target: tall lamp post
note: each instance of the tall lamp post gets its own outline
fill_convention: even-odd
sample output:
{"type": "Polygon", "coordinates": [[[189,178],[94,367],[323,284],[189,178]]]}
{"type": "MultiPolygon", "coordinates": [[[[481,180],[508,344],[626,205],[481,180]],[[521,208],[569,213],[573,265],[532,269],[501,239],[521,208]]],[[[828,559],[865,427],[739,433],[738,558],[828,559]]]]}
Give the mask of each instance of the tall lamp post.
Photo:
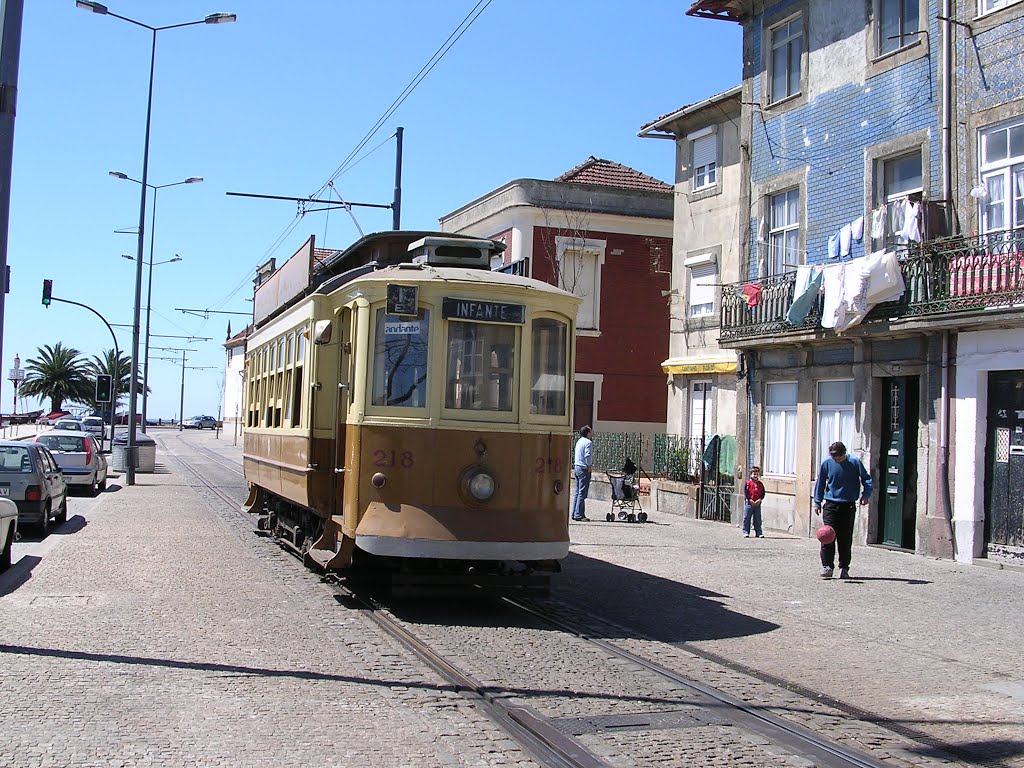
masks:
{"type": "Polygon", "coordinates": [[[102,15],[108,15],[152,32],[152,38],[142,176],[140,181],[141,193],[136,262],[136,280],[133,318],[132,363],[130,386],[126,473],[126,483],[129,487],[135,484],[135,471],[137,460],[135,414],[137,405],[138,389],[137,385],[140,332],[140,313],[146,202],[148,186],[148,170],[155,59],[157,36],[159,31],[203,24],[219,24],[236,21],[236,15],[229,13],[213,13],[200,20],[156,27],[138,21],[109,11],[105,5],[87,0],[76,0],[76,7],[102,15]]]}
{"type": "MultiPolygon", "coordinates": [[[[151,315],[151,306],[154,247],[156,227],[157,192],[161,189],[186,184],[202,183],[204,178],[192,176],[182,181],[160,185],[147,185],[149,189],[153,191],[153,199],[150,217],[150,238],[149,271],[146,311],[146,325],[143,360],[142,417],[142,431],[146,433],[148,422],[148,389],[149,347],[151,315]]],[[[108,175],[123,180],[127,180],[142,184],[139,180],[135,179],[120,171],[109,171],[108,175]]],[[[177,255],[172,259],[158,264],[180,261],[181,257],[177,255]]]]}

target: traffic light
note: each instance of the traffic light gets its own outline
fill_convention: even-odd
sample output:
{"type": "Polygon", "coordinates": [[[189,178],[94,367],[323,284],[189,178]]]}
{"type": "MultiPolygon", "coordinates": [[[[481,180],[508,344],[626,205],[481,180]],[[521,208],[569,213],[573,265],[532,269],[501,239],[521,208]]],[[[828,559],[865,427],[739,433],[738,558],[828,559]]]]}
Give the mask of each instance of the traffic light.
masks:
{"type": "Polygon", "coordinates": [[[53,281],[50,279],[44,279],[43,283],[42,304],[47,307],[51,304],[52,286],[53,281]]]}
{"type": "Polygon", "coordinates": [[[96,396],[95,398],[98,403],[111,402],[112,386],[112,376],[104,374],[98,374],[96,381],[96,396]]]}

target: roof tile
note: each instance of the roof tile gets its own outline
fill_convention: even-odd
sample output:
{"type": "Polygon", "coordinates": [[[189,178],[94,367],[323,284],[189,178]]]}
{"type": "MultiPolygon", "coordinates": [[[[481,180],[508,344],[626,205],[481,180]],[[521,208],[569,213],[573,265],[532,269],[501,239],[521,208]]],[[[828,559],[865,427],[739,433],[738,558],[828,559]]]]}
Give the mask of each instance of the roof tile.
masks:
{"type": "Polygon", "coordinates": [[[600,185],[628,189],[665,192],[672,191],[672,186],[662,181],[626,166],[607,160],[590,156],[585,162],[555,178],[554,181],[559,182],[600,185]]]}

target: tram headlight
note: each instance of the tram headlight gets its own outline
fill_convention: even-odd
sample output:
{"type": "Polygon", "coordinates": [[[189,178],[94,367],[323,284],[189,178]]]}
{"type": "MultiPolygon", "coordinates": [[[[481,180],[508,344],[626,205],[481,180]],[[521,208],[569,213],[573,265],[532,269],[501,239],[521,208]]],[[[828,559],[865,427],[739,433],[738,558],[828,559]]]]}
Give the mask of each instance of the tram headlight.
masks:
{"type": "Polygon", "coordinates": [[[480,503],[490,500],[496,491],[497,484],[495,478],[483,467],[476,466],[468,469],[463,473],[461,483],[464,496],[473,501],[480,503]]]}

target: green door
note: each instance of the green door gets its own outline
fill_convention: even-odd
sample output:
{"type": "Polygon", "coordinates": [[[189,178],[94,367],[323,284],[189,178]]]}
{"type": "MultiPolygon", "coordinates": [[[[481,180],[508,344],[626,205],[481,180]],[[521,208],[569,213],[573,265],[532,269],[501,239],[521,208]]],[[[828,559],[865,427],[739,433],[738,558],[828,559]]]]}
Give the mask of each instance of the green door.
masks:
{"type": "Polygon", "coordinates": [[[880,470],[877,487],[880,521],[880,540],[883,545],[912,549],[914,545],[914,526],[916,511],[918,395],[918,380],[910,378],[892,378],[883,380],[882,454],[878,463],[880,470]]]}

